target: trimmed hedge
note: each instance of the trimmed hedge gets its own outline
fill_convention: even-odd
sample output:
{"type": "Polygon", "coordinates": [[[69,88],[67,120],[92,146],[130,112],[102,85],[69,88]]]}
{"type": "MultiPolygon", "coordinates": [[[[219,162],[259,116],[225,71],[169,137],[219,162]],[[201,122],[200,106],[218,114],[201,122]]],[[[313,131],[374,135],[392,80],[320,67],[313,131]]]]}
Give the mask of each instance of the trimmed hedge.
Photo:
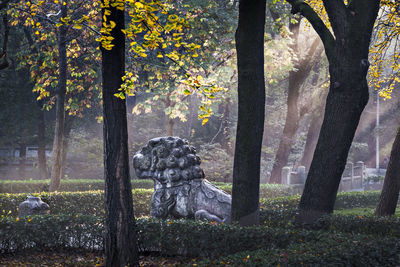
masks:
{"type": "MultiPolygon", "coordinates": [[[[294,194],[293,187],[289,185],[273,184],[260,184],[260,198],[272,198],[295,195],[294,194]]],[[[232,193],[232,185],[233,184],[229,183],[211,182],[223,190],[230,194],[232,193]]]]}
{"type": "MultiPolygon", "coordinates": [[[[53,214],[89,214],[97,216],[104,216],[104,192],[99,190],[97,191],[75,192],[63,192],[47,193],[47,192],[28,194],[29,193],[11,194],[0,194],[0,215],[7,216],[18,216],[17,206],[25,200],[28,195],[39,196],[50,206],[50,212],[53,214]]],[[[291,221],[295,216],[300,198],[300,196],[293,196],[262,199],[260,204],[261,210],[261,220],[264,224],[272,226],[283,226],[291,221]]],[[[375,206],[378,202],[380,191],[369,191],[366,192],[339,193],[337,199],[335,208],[349,208],[375,206]]],[[[134,207],[136,216],[148,216],[153,189],[133,189],[133,195],[134,207]]]]}
{"type": "MultiPolygon", "coordinates": [[[[51,214],[88,214],[96,216],[105,216],[104,202],[104,191],[97,190],[99,191],[73,192],[61,192],[47,193],[47,192],[28,194],[29,193],[11,194],[0,194],[0,215],[5,216],[18,216],[18,211],[17,209],[20,203],[26,200],[28,195],[36,196],[40,196],[45,203],[49,204],[51,214]]],[[[132,189],[135,216],[144,216],[149,215],[150,204],[153,191],[152,189],[132,189]]]]}
{"type": "MultiPolygon", "coordinates": [[[[341,232],[336,229],[329,231],[320,231],[290,228],[270,227],[265,226],[242,228],[236,225],[228,225],[211,222],[187,220],[161,220],[146,218],[137,221],[138,243],[140,252],[148,252],[155,251],[164,255],[181,255],[193,257],[209,257],[216,260],[211,260],[195,263],[201,266],[211,266],[229,264],[233,266],[268,266],[280,264],[286,266],[301,265],[301,261],[307,265],[357,265],[378,266],[399,264],[400,242],[398,236],[382,236],[378,238],[373,231],[367,235],[358,233],[351,233],[341,232]],[[242,252],[242,253],[223,258],[219,257],[242,252]]],[[[0,250],[4,253],[13,252],[30,248],[40,249],[59,248],[80,248],[98,250],[103,249],[103,237],[104,229],[103,218],[85,215],[44,215],[24,218],[16,218],[6,217],[0,219],[0,250]]],[[[382,225],[376,223],[376,228],[382,225]]]]}
{"type": "MultiPolygon", "coordinates": [[[[0,193],[36,193],[46,191],[48,191],[48,187],[50,183],[50,180],[2,180],[0,183],[0,193]]],[[[63,192],[88,191],[93,190],[104,190],[104,180],[78,179],[73,179],[69,180],[61,180],[60,187],[58,191],[63,192]]],[[[145,179],[147,180],[131,180],[132,184],[132,188],[137,188],[152,189],[154,186],[154,181],[145,179]]]]}
{"type": "Polygon", "coordinates": [[[91,216],[87,215],[44,215],[40,216],[34,216],[23,218],[4,217],[0,219],[0,251],[4,253],[18,251],[31,248],[42,250],[52,248],[81,248],[99,250],[103,248],[104,225],[102,217],[91,216]]]}
{"type": "MultiPolygon", "coordinates": [[[[50,180],[4,180],[0,182],[0,193],[36,193],[48,191],[50,180]]],[[[97,190],[104,190],[104,180],[74,179],[69,180],[62,180],[58,192],[92,191],[97,190]]],[[[281,196],[289,196],[294,194],[292,187],[288,185],[268,184],[260,184],[260,198],[273,198],[281,196]]],[[[147,179],[145,180],[131,180],[133,189],[154,189],[154,181],[147,179]]],[[[232,183],[211,182],[223,190],[231,194],[232,188],[232,183]]]]}
{"type": "Polygon", "coordinates": [[[374,206],[375,208],[378,203],[381,192],[382,191],[364,191],[360,192],[345,192],[339,193],[335,203],[335,209],[344,209],[362,207],[369,207],[374,206]]]}
{"type": "Polygon", "coordinates": [[[237,253],[229,256],[216,259],[209,259],[198,262],[193,262],[190,266],[250,266],[254,267],[275,266],[398,266],[400,263],[400,242],[393,238],[374,240],[364,236],[354,236],[349,239],[347,235],[335,234],[334,235],[324,236],[318,241],[305,242],[301,242],[289,245],[286,249],[282,249],[266,250],[262,249],[237,253]]]}

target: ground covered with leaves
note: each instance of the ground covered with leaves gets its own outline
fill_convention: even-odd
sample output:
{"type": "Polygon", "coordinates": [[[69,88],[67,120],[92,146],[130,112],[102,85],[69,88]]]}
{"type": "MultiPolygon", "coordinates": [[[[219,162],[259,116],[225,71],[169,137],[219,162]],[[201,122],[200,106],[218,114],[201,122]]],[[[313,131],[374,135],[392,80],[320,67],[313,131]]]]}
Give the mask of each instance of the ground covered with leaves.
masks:
{"type": "MultiPolygon", "coordinates": [[[[59,250],[37,251],[31,251],[33,250],[12,254],[0,254],[0,266],[38,266],[43,267],[74,266],[103,266],[104,262],[104,255],[98,251],[76,250],[59,250]]],[[[178,266],[187,265],[191,263],[193,259],[178,256],[174,257],[167,257],[154,254],[148,254],[146,255],[140,255],[140,266],[146,267],[167,266],[178,266]]]]}

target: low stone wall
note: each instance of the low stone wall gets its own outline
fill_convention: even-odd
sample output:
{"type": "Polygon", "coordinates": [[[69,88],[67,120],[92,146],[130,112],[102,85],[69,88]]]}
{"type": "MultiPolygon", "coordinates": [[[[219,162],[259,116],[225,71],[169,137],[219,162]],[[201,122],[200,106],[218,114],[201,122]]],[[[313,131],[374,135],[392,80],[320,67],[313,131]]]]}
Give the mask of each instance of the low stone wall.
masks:
{"type": "MultiPolygon", "coordinates": [[[[350,162],[346,164],[339,187],[338,191],[342,192],[353,191],[364,191],[365,166],[362,160],[354,164],[350,162]]],[[[291,185],[293,186],[294,193],[301,194],[303,190],[307,175],[306,170],[304,166],[300,166],[293,170],[292,167],[287,166],[282,168],[281,177],[281,183],[291,185]]]]}

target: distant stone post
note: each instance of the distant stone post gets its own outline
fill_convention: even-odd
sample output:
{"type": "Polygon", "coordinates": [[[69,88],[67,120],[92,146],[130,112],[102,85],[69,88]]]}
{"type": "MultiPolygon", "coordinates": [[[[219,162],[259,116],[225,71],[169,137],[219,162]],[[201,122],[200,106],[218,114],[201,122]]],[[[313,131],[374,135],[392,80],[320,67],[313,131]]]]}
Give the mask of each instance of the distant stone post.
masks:
{"type": "Polygon", "coordinates": [[[356,176],[360,176],[360,188],[363,188],[364,182],[364,169],[365,167],[364,162],[360,161],[358,161],[359,162],[356,162],[354,167],[357,171],[357,174],[355,174],[356,176]]]}
{"type": "Polygon", "coordinates": [[[300,183],[304,185],[306,180],[305,166],[299,166],[297,169],[297,175],[300,183]]]}
{"type": "Polygon", "coordinates": [[[290,184],[291,167],[290,167],[287,166],[282,168],[281,177],[281,183],[284,184],[290,184]]]}

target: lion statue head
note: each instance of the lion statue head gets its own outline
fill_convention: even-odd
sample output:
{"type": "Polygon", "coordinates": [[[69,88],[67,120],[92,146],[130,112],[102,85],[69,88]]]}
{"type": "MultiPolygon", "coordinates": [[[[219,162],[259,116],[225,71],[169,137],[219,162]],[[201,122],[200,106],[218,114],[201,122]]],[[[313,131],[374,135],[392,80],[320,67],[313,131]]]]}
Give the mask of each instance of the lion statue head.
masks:
{"type": "Polygon", "coordinates": [[[200,166],[201,160],[196,154],[196,150],[193,146],[189,146],[187,140],[171,136],[169,137],[160,137],[152,139],[138,152],[135,155],[133,159],[133,164],[136,175],[141,179],[153,179],[157,185],[168,187],[171,186],[197,179],[204,179],[204,173],[200,166]]]}

